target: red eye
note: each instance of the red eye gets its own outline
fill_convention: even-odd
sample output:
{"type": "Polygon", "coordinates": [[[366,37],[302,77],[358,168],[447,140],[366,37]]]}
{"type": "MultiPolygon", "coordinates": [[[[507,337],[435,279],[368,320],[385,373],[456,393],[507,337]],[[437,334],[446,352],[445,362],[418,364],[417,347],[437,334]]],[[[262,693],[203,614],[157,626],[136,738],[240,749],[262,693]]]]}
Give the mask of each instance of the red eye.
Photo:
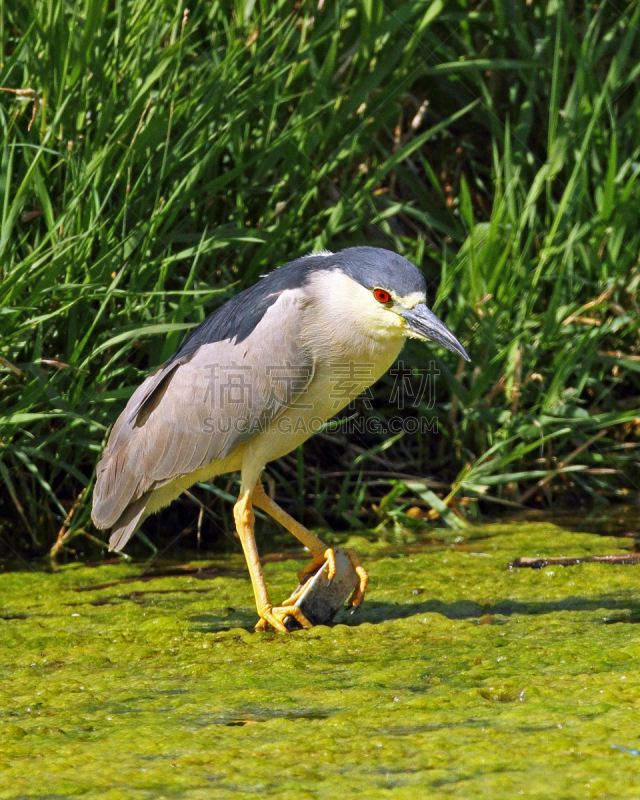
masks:
{"type": "Polygon", "coordinates": [[[373,293],[377,301],[384,304],[391,302],[391,297],[389,293],[385,290],[381,289],[375,289],[373,293]]]}

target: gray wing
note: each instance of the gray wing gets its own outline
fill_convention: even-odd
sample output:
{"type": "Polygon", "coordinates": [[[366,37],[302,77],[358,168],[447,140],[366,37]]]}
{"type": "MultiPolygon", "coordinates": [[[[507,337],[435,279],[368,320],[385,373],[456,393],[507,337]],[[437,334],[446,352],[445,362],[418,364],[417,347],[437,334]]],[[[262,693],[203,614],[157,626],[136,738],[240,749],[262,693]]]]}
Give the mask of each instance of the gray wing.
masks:
{"type": "Polygon", "coordinates": [[[138,525],[152,491],[228,455],[275,419],[306,387],[312,378],[313,360],[300,341],[299,327],[304,298],[301,292],[287,289],[268,309],[252,333],[240,342],[229,339],[201,344],[198,349],[167,363],[148,378],[134,393],[114,426],[98,467],[93,502],[92,519],[99,528],[126,528],[126,537],[118,537],[117,547],[121,547],[138,525]]]}

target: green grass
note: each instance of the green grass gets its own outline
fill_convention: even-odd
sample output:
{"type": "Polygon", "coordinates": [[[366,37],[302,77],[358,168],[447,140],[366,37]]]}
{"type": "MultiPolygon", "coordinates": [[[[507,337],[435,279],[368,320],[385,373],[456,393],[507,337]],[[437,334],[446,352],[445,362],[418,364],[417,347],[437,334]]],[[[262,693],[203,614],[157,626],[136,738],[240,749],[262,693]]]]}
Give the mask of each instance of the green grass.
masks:
{"type": "MultiPolygon", "coordinates": [[[[474,363],[456,363],[452,355],[417,346],[406,350],[405,361],[423,369],[434,357],[441,372],[435,407],[405,411],[438,417],[439,436],[319,437],[271,467],[280,497],[312,524],[375,527],[387,539],[407,538],[413,518],[403,513],[409,505],[438,510],[449,526],[464,525],[465,516],[509,504],[617,500],[637,496],[638,472],[640,169],[640,7],[639,3],[474,2],[334,3],[241,2],[175,3],[152,0],[9,2],[1,7],[0,87],[33,90],[41,102],[30,129],[33,101],[0,91],[0,463],[2,552],[44,553],[67,520],[69,530],[88,532],[91,477],[109,426],[145,373],[170,355],[187,329],[260,274],[314,248],[367,243],[398,250],[421,266],[432,287],[433,308],[465,342],[474,363]],[[405,474],[427,482],[410,489],[405,474]]],[[[156,532],[194,531],[198,507],[182,505],[158,519],[156,532]]],[[[227,525],[228,511],[220,495],[234,491],[233,481],[196,492],[227,525]]],[[[375,413],[385,419],[392,413],[389,380],[376,390],[375,413]]],[[[203,536],[220,535],[206,521],[203,536]]]]}

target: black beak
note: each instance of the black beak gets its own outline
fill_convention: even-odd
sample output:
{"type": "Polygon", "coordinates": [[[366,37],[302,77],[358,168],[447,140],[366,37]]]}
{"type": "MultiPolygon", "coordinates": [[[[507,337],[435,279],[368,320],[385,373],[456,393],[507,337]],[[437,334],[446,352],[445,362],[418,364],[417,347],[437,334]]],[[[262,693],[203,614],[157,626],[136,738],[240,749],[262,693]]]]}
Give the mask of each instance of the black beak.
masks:
{"type": "Polygon", "coordinates": [[[418,337],[435,341],[467,360],[471,360],[465,349],[450,330],[434,313],[429,310],[425,304],[420,303],[412,309],[402,311],[402,315],[408,324],[408,326],[418,337]]]}

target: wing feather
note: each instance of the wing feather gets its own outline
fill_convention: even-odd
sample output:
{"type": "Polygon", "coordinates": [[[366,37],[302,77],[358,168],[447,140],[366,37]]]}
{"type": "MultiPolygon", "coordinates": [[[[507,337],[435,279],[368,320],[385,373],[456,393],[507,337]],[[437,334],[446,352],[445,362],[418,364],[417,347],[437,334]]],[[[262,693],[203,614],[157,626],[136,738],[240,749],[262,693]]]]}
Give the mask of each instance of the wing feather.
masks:
{"type": "Polygon", "coordinates": [[[99,528],[119,527],[118,546],[136,529],[129,524],[134,517],[140,523],[140,501],[156,489],[230,454],[276,418],[306,387],[312,378],[313,360],[300,341],[300,321],[305,296],[298,290],[285,290],[265,312],[251,334],[239,342],[232,339],[201,343],[198,348],[168,362],[145,380],[132,396],[113,429],[98,468],[92,514],[95,523],[99,528]]]}

